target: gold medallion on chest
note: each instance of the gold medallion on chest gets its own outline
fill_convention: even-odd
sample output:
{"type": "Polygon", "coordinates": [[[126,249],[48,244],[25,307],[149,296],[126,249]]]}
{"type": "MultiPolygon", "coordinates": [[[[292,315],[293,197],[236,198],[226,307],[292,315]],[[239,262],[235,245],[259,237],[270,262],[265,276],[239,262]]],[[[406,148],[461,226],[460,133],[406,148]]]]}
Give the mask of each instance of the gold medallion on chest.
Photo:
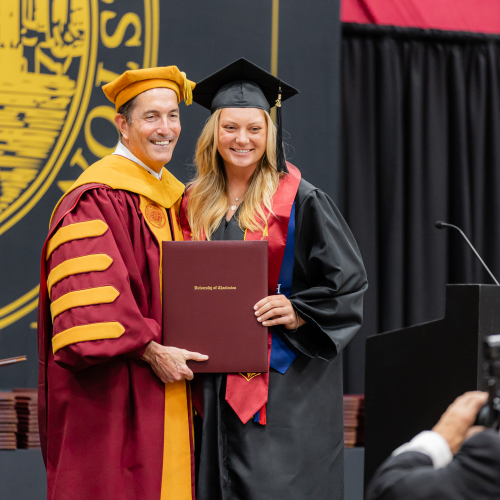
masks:
{"type": "Polygon", "coordinates": [[[154,204],[150,204],[146,206],[145,213],[146,217],[150,224],[157,228],[163,228],[166,223],[166,218],[165,214],[161,208],[154,204]]]}

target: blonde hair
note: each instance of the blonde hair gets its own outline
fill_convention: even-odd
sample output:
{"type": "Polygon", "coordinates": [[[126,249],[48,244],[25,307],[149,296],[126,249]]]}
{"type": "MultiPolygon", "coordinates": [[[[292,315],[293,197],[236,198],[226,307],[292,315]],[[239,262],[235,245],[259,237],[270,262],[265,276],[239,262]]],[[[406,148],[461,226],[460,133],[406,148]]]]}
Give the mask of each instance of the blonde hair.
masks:
{"type": "MultiPolygon", "coordinates": [[[[195,161],[197,172],[195,177],[190,184],[187,217],[191,230],[193,240],[209,240],[220,224],[227,211],[228,202],[226,177],[223,161],[218,151],[218,133],[220,117],[222,108],[214,112],[208,120],[198,140],[195,161]]],[[[276,128],[270,116],[266,111],[262,110],[267,124],[267,139],[266,150],[252,176],[239,212],[238,223],[243,230],[247,229],[254,232],[259,230],[263,231],[267,225],[266,213],[272,214],[272,201],[279,184],[280,175],[277,170],[276,157],[276,128]]]]}

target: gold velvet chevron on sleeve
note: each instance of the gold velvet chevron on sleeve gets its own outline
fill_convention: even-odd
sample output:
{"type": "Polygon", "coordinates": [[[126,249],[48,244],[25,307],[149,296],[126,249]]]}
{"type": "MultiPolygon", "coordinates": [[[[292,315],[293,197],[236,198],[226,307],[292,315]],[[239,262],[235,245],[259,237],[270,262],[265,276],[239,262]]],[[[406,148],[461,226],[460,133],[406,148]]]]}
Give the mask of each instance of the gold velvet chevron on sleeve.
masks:
{"type": "Polygon", "coordinates": [[[74,291],[65,294],[53,302],[52,302],[50,307],[51,309],[52,321],[54,321],[55,317],[63,312],[76,307],[109,303],[113,303],[120,294],[113,286],[102,286],[93,288],[74,291]]]}
{"type": "Polygon", "coordinates": [[[68,345],[80,342],[97,340],[114,339],[121,337],[125,331],[124,327],[118,322],[103,322],[101,323],[96,323],[76,326],[63,331],[53,337],[52,341],[53,351],[54,354],[60,349],[68,345]]]}
{"type": "Polygon", "coordinates": [[[47,283],[49,298],[51,295],[51,291],[54,285],[63,279],[71,275],[79,274],[87,272],[100,271],[108,269],[113,262],[113,259],[109,256],[105,254],[90,254],[92,255],[83,256],[70,259],[64,261],[60,264],[53,268],[48,277],[47,283]]]}
{"type": "Polygon", "coordinates": [[[102,236],[107,231],[108,225],[103,221],[98,219],[95,220],[80,222],[61,227],[47,243],[46,260],[48,260],[50,256],[58,247],[67,242],[74,240],[92,237],[102,236]]]}

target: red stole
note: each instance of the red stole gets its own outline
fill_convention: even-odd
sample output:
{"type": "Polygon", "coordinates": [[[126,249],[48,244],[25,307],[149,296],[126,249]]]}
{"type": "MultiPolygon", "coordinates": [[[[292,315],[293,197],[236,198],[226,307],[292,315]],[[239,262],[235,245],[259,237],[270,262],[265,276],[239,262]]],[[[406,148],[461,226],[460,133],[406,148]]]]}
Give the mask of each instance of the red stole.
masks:
{"type": "MultiPolygon", "coordinates": [[[[275,216],[271,215],[267,221],[268,225],[265,230],[256,232],[246,231],[244,240],[268,240],[268,295],[276,295],[280,271],[285,249],[289,220],[292,207],[301,178],[300,171],[291,164],[287,162],[289,174],[281,178],[278,188],[273,198],[273,211],[275,216]]],[[[253,373],[235,374],[227,374],[226,399],[243,423],[247,422],[255,413],[259,412],[259,422],[264,425],[266,421],[266,405],[268,397],[269,372],[258,374],[253,373]]],[[[190,227],[186,218],[189,193],[187,191],[181,205],[181,222],[185,241],[192,239],[190,227]]],[[[199,377],[195,377],[195,382],[193,386],[193,402],[198,412],[202,415],[203,401],[202,385],[199,377]]],[[[271,333],[269,329],[268,338],[268,360],[270,359],[271,347],[271,333]]]]}

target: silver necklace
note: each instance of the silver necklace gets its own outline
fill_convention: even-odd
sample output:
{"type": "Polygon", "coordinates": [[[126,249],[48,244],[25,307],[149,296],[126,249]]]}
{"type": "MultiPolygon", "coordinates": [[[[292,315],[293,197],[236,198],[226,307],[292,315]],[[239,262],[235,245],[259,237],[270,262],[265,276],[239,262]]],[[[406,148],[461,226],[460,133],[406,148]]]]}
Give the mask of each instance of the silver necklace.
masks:
{"type": "MultiPolygon", "coordinates": [[[[239,198],[234,196],[234,195],[231,190],[230,190],[228,185],[226,185],[227,189],[232,196],[233,197],[235,198],[235,202],[238,202],[239,200],[239,198]]],[[[230,207],[233,212],[236,210],[238,205],[236,203],[232,205],[230,207]]]]}

